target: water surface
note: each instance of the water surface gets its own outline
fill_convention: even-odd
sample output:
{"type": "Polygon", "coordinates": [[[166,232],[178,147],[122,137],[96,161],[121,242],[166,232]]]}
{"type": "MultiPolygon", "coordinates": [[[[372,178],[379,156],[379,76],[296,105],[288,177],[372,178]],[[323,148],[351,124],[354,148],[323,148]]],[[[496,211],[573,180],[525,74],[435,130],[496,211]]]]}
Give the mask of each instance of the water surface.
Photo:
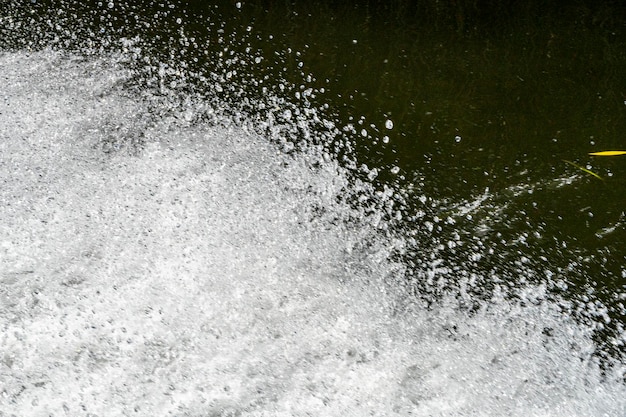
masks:
{"type": "Polygon", "coordinates": [[[533,28],[510,25],[488,33],[405,24],[386,15],[351,8],[234,4],[188,5],[104,3],[94,8],[66,3],[54,9],[37,2],[26,7],[12,2],[2,11],[0,176],[3,182],[1,212],[1,371],[4,381],[0,411],[7,414],[184,415],[550,415],[624,415],[623,354],[624,330],[623,172],[620,159],[593,159],[586,152],[618,147],[624,107],[619,66],[624,58],[617,30],[566,18],[533,28]],[[589,167],[605,179],[600,181],[562,160],[589,167]]]}

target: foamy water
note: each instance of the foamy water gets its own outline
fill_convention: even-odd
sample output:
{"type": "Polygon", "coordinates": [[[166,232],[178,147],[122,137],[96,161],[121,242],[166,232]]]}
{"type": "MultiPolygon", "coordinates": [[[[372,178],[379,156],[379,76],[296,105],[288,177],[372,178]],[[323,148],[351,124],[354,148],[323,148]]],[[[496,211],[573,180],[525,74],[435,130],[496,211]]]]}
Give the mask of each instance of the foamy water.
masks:
{"type": "Polygon", "coordinates": [[[449,299],[429,311],[403,293],[402,266],[388,259],[391,248],[402,244],[402,237],[387,239],[356,210],[336,201],[355,184],[335,161],[311,165],[307,153],[289,157],[273,148],[267,140],[232,124],[189,124],[183,113],[154,118],[147,98],[126,94],[118,81],[125,77],[112,58],[85,60],[49,52],[33,53],[19,52],[0,55],[0,349],[0,415],[273,416],[408,415],[431,416],[626,416],[626,392],[617,365],[603,377],[592,355],[591,331],[562,315],[556,305],[543,299],[543,288],[527,287],[523,304],[497,297],[471,315],[449,299]],[[140,142],[145,145],[135,152],[128,147],[140,142]]]}

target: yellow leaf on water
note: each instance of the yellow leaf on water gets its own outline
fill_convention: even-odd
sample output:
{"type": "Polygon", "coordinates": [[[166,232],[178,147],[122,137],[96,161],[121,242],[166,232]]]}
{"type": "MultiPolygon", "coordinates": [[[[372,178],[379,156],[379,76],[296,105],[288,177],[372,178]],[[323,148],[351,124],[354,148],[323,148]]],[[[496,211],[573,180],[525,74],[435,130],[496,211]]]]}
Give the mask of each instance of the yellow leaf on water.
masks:
{"type": "Polygon", "coordinates": [[[573,162],[568,160],[562,160],[565,162],[573,166],[590,175],[591,175],[600,180],[603,180],[603,178],[594,172],[573,162]]]}
{"type": "Polygon", "coordinates": [[[609,156],[626,155],[626,151],[599,151],[601,152],[597,152],[589,153],[589,155],[598,156],[609,156]]]}

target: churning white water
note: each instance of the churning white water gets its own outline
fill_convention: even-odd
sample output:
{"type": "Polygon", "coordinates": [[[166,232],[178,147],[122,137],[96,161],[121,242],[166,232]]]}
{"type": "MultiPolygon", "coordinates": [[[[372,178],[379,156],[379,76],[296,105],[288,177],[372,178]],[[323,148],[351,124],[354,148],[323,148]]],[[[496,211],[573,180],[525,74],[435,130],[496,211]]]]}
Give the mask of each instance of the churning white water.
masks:
{"type": "Polygon", "coordinates": [[[541,288],[528,287],[524,304],[496,298],[471,315],[456,307],[456,301],[444,299],[437,308],[426,310],[403,294],[399,265],[388,259],[389,248],[402,242],[387,240],[335,197],[355,185],[335,162],[309,164],[309,155],[287,156],[275,150],[265,139],[228,123],[208,125],[187,123],[183,113],[151,117],[150,97],[132,97],[119,87],[124,74],[109,59],[91,60],[64,57],[51,52],[0,55],[0,416],[392,416],[626,416],[626,391],[616,368],[603,376],[590,354],[593,346],[587,330],[560,314],[557,307],[541,298],[541,288]],[[140,139],[145,145],[135,153],[129,148],[140,139]]]}

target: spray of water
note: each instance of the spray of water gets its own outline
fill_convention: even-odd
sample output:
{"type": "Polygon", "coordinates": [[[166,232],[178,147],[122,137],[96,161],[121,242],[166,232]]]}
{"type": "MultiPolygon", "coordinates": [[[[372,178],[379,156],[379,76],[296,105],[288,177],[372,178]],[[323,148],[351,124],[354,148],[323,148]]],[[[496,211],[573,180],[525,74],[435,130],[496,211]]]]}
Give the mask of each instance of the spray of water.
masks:
{"type": "MultiPolygon", "coordinates": [[[[253,48],[237,54],[225,43],[216,73],[192,69],[187,52],[201,47],[181,29],[169,58],[144,50],[151,42],[122,37],[124,31],[106,23],[77,53],[69,53],[80,29],[66,24],[73,20],[59,11],[56,30],[42,30],[34,45],[16,35],[33,30],[6,16],[0,23],[14,31],[13,44],[0,57],[0,415],[144,415],[235,416],[377,415],[462,416],[626,416],[624,366],[617,361],[598,364],[591,333],[606,318],[602,304],[587,306],[599,319],[583,325],[571,318],[565,301],[553,295],[549,275],[537,285],[520,278],[513,298],[505,286],[492,285],[480,299],[474,296],[486,277],[473,272],[470,262],[453,265],[442,257],[462,244],[463,235],[440,243],[430,234],[443,224],[454,226],[454,219],[474,215],[480,236],[480,210],[503,211],[506,207],[488,192],[472,201],[450,204],[424,198],[424,212],[409,213],[403,201],[416,191],[375,184],[379,169],[358,163],[344,134],[358,133],[353,126],[340,126],[307,100],[321,91],[309,88],[310,75],[302,71],[302,85],[251,78],[240,69],[264,61],[253,48]],[[38,43],[55,45],[56,51],[41,49],[38,43]],[[445,206],[445,215],[427,211],[445,206]],[[436,298],[422,291],[435,288],[436,298]],[[254,86],[263,94],[250,94],[254,86]]],[[[470,255],[474,261],[489,254],[477,239],[470,255]]],[[[535,267],[522,263],[518,271],[538,273],[535,267]]],[[[116,3],[102,5],[115,12],[116,3]]]]}
{"type": "Polygon", "coordinates": [[[305,153],[290,156],[247,128],[229,123],[189,123],[184,111],[154,119],[154,99],[130,96],[120,87],[127,74],[117,66],[115,58],[85,59],[45,51],[37,53],[4,53],[0,59],[2,106],[0,113],[2,199],[0,367],[3,382],[0,403],[2,415],[290,415],[611,416],[624,415],[626,394],[617,366],[603,373],[593,358],[589,330],[567,318],[555,304],[545,301],[541,287],[527,286],[523,303],[497,296],[471,313],[459,308],[459,300],[450,298],[427,310],[404,292],[403,266],[388,256],[402,246],[402,237],[381,233],[380,222],[340,197],[346,193],[366,194],[374,191],[353,178],[336,162],[305,153]]]}

